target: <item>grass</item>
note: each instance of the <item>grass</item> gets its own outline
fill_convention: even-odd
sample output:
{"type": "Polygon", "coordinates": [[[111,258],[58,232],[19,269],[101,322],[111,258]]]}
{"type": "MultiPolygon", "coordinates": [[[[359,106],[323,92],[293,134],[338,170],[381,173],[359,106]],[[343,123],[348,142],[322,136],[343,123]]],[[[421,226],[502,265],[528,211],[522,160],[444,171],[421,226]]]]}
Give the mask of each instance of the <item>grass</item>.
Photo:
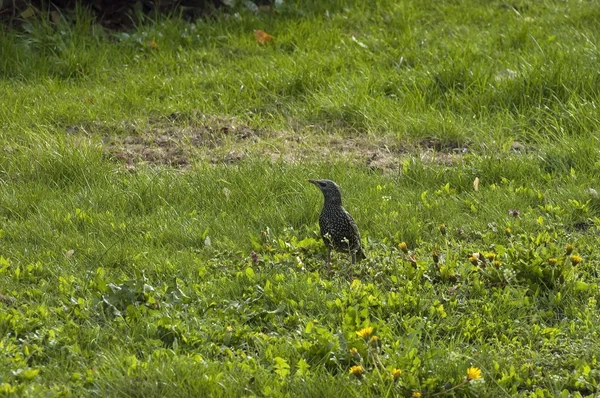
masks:
{"type": "Polygon", "coordinates": [[[597,194],[600,165],[598,146],[600,76],[597,69],[600,5],[590,1],[542,1],[509,5],[499,1],[457,1],[427,4],[412,1],[284,2],[280,9],[254,14],[242,8],[191,24],[174,18],[146,22],[130,32],[105,32],[83,10],[57,24],[28,20],[22,30],[0,34],[0,347],[0,394],[35,396],[414,396],[592,396],[599,393],[598,326],[600,199],[597,194]],[[323,199],[307,178],[331,178],[341,185],[345,205],[359,224],[368,258],[354,268],[342,254],[335,257],[332,275],[327,273],[316,219],[323,199]],[[252,35],[257,28],[274,35],[276,42],[261,46],[252,35]],[[467,380],[467,368],[479,368],[483,379],[467,380]]]}

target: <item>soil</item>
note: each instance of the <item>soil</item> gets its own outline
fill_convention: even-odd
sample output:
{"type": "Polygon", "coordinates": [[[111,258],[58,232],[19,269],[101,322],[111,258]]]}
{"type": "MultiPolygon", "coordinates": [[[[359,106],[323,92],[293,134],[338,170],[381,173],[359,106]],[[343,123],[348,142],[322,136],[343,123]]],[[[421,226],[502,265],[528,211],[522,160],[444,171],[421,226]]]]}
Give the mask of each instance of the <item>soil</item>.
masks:
{"type": "Polygon", "coordinates": [[[127,122],[116,125],[98,122],[66,127],[67,132],[76,135],[83,134],[101,137],[105,156],[124,165],[126,169],[133,171],[140,165],[147,164],[166,166],[186,171],[193,163],[206,162],[214,164],[235,164],[249,157],[266,159],[272,162],[298,163],[305,161],[327,162],[336,159],[347,159],[385,173],[401,170],[403,160],[411,156],[419,156],[424,162],[450,166],[461,160],[470,147],[451,141],[442,142],[435,139],[424,139],[413,143],[390,136],[377,136],[362,134],[352,137],[327,134],[321,131],[314,132],[309,128],[280,131],[269,131],[248,125],[233,117],[215,116],[193,112],[189,114],[175,114],[161,118],[152,118],[145,121],[127,122]]]}

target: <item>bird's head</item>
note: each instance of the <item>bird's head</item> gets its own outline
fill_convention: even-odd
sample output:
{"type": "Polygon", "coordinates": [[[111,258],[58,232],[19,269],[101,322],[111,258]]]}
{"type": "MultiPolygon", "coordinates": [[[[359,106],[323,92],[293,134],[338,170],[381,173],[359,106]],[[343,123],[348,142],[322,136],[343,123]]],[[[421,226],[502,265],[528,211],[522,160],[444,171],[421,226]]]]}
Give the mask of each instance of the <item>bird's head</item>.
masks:
{"type": "Polygon", "coordinates": [[[332,203],[337,204],[338,202],[341,206],[341,193],[339,188],[337,184],[333,181],[324,179],[325,180],[307,180],[311,183],[317,186],[322,192],[324,196],[325,203],[332,203]]]}

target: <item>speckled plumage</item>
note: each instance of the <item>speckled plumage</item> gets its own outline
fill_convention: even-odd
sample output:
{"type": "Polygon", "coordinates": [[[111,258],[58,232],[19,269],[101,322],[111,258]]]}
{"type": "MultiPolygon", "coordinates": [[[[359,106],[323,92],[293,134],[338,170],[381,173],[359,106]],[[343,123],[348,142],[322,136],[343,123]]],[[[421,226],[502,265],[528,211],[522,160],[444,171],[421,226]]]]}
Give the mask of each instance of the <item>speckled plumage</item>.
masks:
{"type": "Polygon", "coordinates": [[[336,183],[330,180],[308,180],[322,191],[324,198],[324,205],[319,218],[319,223],[321,235],[328,250],[328,264],[330,263],[331,257],[331,250],[335,250],[351,254],[353,265],[358,260],[364,259],[365,255],[361,246],[360,235],[358,228],[354,220],[348,212],[343,208],[342,204],[341,193],[336,183]]]}

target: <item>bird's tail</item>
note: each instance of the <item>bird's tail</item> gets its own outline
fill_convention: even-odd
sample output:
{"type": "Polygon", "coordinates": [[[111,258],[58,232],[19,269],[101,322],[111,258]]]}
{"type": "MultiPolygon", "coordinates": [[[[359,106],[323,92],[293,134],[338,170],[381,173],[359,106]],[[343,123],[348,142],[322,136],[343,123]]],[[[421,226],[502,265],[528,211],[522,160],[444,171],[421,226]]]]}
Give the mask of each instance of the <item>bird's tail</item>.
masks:
{"type": "Polygon", "coordinates": [[[362,247],[358,249],[356,253],[356,257],[357,261],[360,261],[366,258],[366,256],[362,248],[362,247]]]}

